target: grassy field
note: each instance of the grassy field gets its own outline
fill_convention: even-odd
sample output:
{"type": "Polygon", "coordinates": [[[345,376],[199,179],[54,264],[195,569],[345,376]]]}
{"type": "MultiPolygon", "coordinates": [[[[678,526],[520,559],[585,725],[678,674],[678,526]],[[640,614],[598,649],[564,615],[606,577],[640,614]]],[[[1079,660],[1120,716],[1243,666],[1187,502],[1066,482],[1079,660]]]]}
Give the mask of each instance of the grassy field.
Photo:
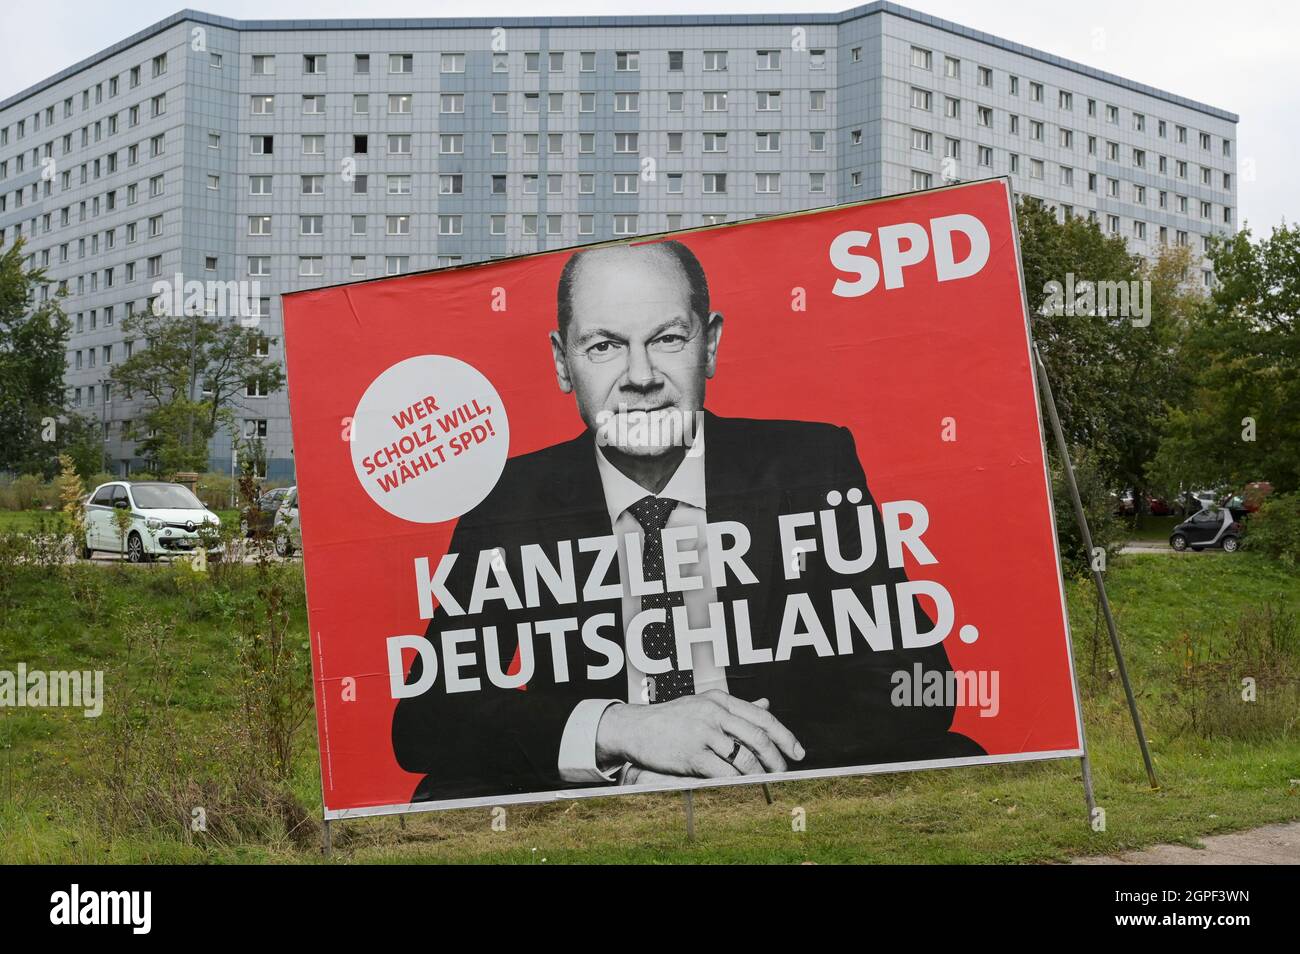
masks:
{"type": "Polygon", "coordinates": [[[37,529],[43,521],[48,525],[57,520],[59,515],[53,511],[29,510],[0,510],[0,533],[9,532],[27,532],[37,529]]]}
{"type": "MultiPolygon", "coordinates": [[[[412,815],[403,828],[396,819],[363,819],[335,825],[334,862],[849,862],[1050,862],[1300,818],[1300,733],[1294,711],[1278,720],[1210,709],[1210,733],[1192,727],[1208,713],[1191,705],[1176,676],[1189,662],[1233,652],[1238,615],[1273,603],[1300,610],[1300,578],[1249,553],[1126,556],[1113,562],[1107,579],[1163,787],[1150,791],[1089,586],[1071,584],[1070,601],[1098,799],[1107,814],[1104,833],[1087,827],[1077,761],[986,767],[776,785],[770,807],[756,786],[700,792],[695,797],[696,841],[686,843],[680,795],[605,798],[509,809],[505,831],[495,830],[488,809],[412,815]],[[794,817],[806,819],[806,830],[794,831],[794,817]]],[[[10,599],[0,619],[0,668],[104,668],[114,679],[134,605],[175,622],[176,651],[190,657],[176,681],[171,705],[197,765],[221,758],[208,736],[232,715],[238,674],[232,635],[237,607],[256,585],[252,569],[235,567],[218,584],[176,568],[114,566],[41,574],[21,571],[7,582],[10,599]]],[[[319,862],[314,829],[295,839],[279,833],[231,837],[187,836],[179,823],[118,830],[105,822],[94,794],[105,755],[104,723],[60,710],[0,710],[0,862],[319,862]]],[[[290,788],[311,814],[320,814],[313,725],[299,735],[290,788]]],[[[293,595],[290,628],[305,640],[299,565],[273,567],[293,595]]],[[[1239,675],[1229,667],[1219,681],[1232,697],[1239,675]]],[[[1272,686],[1261,681],[1260,707],[1272,686]]],[[[1295,643],[1284,649],[1294,665],[1295,643]]]]}

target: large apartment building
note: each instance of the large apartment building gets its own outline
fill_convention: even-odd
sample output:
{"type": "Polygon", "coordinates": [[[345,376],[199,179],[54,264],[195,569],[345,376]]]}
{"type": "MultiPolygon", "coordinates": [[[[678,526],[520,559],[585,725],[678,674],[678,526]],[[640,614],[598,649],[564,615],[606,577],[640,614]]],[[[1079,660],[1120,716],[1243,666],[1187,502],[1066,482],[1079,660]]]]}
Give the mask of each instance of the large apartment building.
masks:
{"type": "MultiPolygon", "coordinates": [[[[159,281],[244,282],[270,355],[282,355],[278,295],[290,290],[820,206],[1005,174],[1018,192],[1043,197],[1064,215],[1088,216],[1144,254],[1167,242],[1202,248],[1209,236],[1236,227],[1235,114],[892,4],[879,1],[837,14],[382,20],[237,21],[185,10],[0,102],[0,248],[23,238],[31,264],[45,268],[73,323],[66,378],[69,409],[101,421],[107,457],[120,474],[143,465],[126,431],[141,405],[112,389],[109,374],[136,346],[121,328],[127,314],[149,307],[159,281]]],[[[236,411],[245,436],[265,441],[270,479],[291,479],[294,467],[286,397],[250,381],[236,411]]],[[[213,469],[231,468],[231,435],[220,434],[209,449],[213,469]]]]}

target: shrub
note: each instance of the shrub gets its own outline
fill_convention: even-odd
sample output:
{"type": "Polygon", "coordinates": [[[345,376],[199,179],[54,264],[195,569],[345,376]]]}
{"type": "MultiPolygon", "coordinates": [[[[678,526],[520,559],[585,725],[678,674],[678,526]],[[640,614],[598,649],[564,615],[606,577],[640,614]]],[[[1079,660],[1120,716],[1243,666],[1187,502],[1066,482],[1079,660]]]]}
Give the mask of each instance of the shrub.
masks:
{"type": "Polygon", "coordinates": [[[195,488],[196,494],[207,508],[214,510],[223,510],[229,508],[235,491],[235,480],[228,475],[210,472],[200,476],[195,488]]]}
{"type": "MultiPolygon", "coordinates": [[[[1076,447],[1072,451],[1075,476],[1094,547],[1105,548],[1107,560],[1116,555],[1122,544],[1122,525],[1114,515],[1107,484],[1092,454],[1076,447]]],[[[1090,555],[1086,553],[1062,466],[1054,455],[1049,457],[1053,501],[1062,567],[1066,577],[1086,576],[1090,570],[1090,555]]],[[[1016,506],[1016,501],[1008,501],[1007,506],[1016,506]]]]}
{"type": "Polygon", "coordinates": [[[1248,527],[1243,542],[1246,547],[1293,567],[1300,563],[1300,492],[1273,496],[1266,499],[1257,513],[1248,518],[1248,527]]]}
{"type": "Polygon", "coordinates": [[[55,495],[51,487],[35,475],[25,474],[15,479],[9,487],[9,492],[13,508],[19,510],[29,510],[53,504],[55,495]]]}

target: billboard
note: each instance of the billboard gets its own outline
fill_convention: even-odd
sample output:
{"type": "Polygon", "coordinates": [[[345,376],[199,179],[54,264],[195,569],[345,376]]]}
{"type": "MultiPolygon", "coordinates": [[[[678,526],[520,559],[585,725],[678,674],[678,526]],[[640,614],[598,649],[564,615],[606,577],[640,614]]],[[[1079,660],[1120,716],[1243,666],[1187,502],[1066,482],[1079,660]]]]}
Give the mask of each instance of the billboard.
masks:
{"type": "Polygon", "coordinates": [[[326,817],[1081,755],[1081,733],[1009,186],[1000,179],[905,196],[285,295],[284,318],[326,817]]]}

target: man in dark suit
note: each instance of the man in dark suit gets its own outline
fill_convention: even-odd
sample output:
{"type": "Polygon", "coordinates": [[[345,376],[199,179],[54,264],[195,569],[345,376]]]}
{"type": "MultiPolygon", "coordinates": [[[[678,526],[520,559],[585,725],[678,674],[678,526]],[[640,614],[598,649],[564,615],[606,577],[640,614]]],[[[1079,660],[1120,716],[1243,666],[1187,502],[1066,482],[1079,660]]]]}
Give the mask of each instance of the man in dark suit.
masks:
{"type": "MultiPolygon", "coordinates": [[[[873,505],[850,432],[830,424],[721,418],[704,410],[705,382],[715,374],[724,318],[710,309],[707,279],[693,253],[672,241],[577,252],[566,265],[558,289],[558,327],[550,338],[559,388],[574,395],[587,431],[572,440],[509,460],[492,493],[457,524],[449,552],[461,554],[444,583],[462,609],[469,604],[478,554],[492,550],[510,579],[520,579],[521,553],[531,545],[558,566],[557,542],[616,536],[621,542],[618,565],[602,578],[651,581],[635,596],[625,582],[570,603],[541,586],[536,604],[512,609],[498,602],[465,616],[437,609],[427,634],[434,645],[446,631],[495,628],[496,669],[531,664],[533,674],[524,688],[501,688],[482,677],[477,692],[447,692],[442,667],[429,690],[399,702],[393,722],[393,747],[402,768],[425,775],[412,800],[461,798],[558,789],[854,766],[982,754],[979,745],[950,731],[952,705],[899,706],[890,702],[895,672],[949,672],[943,646],[901,649],[895,587],[906,579],[902,569],[888,566],[882,520],[873,521],[876,559],[853,575],[832,572],[822,546],[803,550],[778,532],[778,516],[836,509],[839,556],[862,554],[857,509],[873,505]],[[780,633],[791,629],[789,602],[797,602],[830,629],[833,589],[850,587],[866,608],[880,583],[888,593],[890,649],[869,649],[858,636],[850,654],[818,652],[808,639],[781,655],[780,633]],[[664,547],[669,539],[695,541],[692,584],[672,583],[683,568],[664,547]],[[678,625],[692,634],[714,633],[683,648],[678,625]],[[545,634],[528,630],[537,620],[563,620],[545,634]],[[727,547],[744,551],[738,566],[723,559],[727,547]],[[731,528],[731,538],[708,532],[719,525],[731,528]],[[589,633],[616,644],[617,657],[589,633]]],[[[588,580],[598,551],[574,548],[576,580],[588,580]]],[[[419,681],[423,666],[417,657],[406,682],[419,681]]],[[[928,628],[918,604],[908,608],[928,628]]]]}

